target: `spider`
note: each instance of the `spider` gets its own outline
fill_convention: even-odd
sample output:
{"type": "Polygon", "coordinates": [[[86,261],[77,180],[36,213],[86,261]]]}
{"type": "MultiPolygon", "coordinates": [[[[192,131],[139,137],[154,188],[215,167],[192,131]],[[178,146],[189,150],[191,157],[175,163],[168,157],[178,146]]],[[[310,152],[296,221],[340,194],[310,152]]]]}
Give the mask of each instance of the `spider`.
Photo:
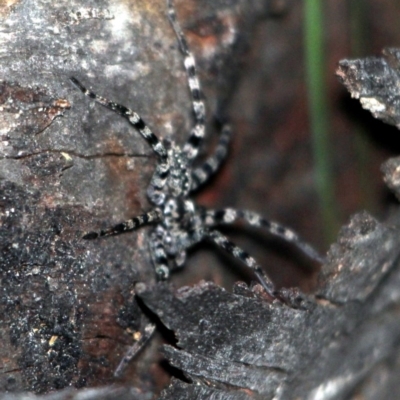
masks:
{"type": "MultiPolygon", "coordinates": [[[[276,298],[276,292],[273,284],[253,257],[225,237],[216,227],[222,224],[231,224],[240,219],[253,226],[259,227],[292,243],[308,256],[322,263],[323,259],[313,247],[301,240],[294,231],[275,222],[271,222],[254,212],[232,209],[210,210],[198,205],[190,198],[190,194],[206,183],[219,168],[226,157],[232,131],[228,124],[223,124],[215,152],[200,166],[193,166],[205,133],[205,105],[199,81],[196,72],[194,57],[190,51],[180,26],[177,21],[172,0],[166,0],[168,18],[177,38],[180,50],[183,54],[194,117],[194,125],[189,134],[188,140],[182,147],[172,141],[163,141],[158,138],[135,111],[102,97],[87,89],[75,78],[71,78],[72,83],[82,92],[96,102],[124,117],[135,128],[151,147],[157,158],[157,164],[147,191],[148,198],[154,206],[152,210],[104,230],[86,233],[82,238],[90,240],[132,231],[146,225],[152,225],[153,229],[150,233],[149,247],[150,253],[158,280],[165,280],[170,276],[170,270],[184,266],[187,248],[205,239],[210,240],[236,258],[240,260],[253,271],[262,286],[271,298],[276,298]]],[[[121,369],[121,365],[128,362],[136,352],[140,345],[131,348],[122,361],[115,374],[121,369]]],[[[142,344],[151,336],[152,328],[146,327],[142,344]]]]}

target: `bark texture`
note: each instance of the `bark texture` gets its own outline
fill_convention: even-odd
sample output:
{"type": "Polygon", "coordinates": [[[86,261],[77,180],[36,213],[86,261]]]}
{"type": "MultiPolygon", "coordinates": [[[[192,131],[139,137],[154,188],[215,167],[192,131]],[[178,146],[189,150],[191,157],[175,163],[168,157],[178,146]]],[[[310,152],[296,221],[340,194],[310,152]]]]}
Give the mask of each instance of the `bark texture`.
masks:
{"type": "MultiPolygon", "coordinates": [[[[119,117],[89,101],[67,81],[73,75],[95,91],[138,111],[157,134],[183,143],[192,124],[185,74],[175,37],[165,15],[164,1],[108,1],[62,2],[20,0],[2,5],[0,112],[0,266],[1,270],[0,337],[0,397],[6,399],[149,399],[166,385],[159,399],[347,399],[363,396],[367,399],[392,399],[398,389],[400,327],[399,318],[400,285],[398,216],[382,224],[365,212],[357,215],[342,230],[337,243],[332,246],[313,292],[307,295],[296,289],[281,289],[281,301],[269,302],[258,285],[235,284],[232,294],[210,281],[175,290],[168,284],[155,285],[147,248],[146,230],[90,243],[80,240],[84,232],[105,227],[148,210],[146,190],[155,162],[145,142],[119,117]],[[113,377],[114,368],[143,325],[143,311],[147,308],[160,323],[174,333],[176,340],[163,347],[163,355],[173,368],[173,381],[160,365],[157,342],[153,342],[117,383],[113,377]]],[[[220,0],[211,2],[177,1],[178,16],[196,56],[210,114],[220,112],[236,88],[239,60],[254,24],[269,11],[267,1],[220,0]]],[[[397,91],[398,83],[397,51],[392,49],[381,58],[342,62],[338,73],[353,94],[357,94],[374,114],[398,127],[397,91]]],[[[399,195],[398,172],[400,161],[393,158],[383,168],[387,185],[399,195]]],[[[198,258],[193,281],[206,270],[214,271],[214,262],[198,258]]],[[[259,157],[248,157],[252,163],[243,173],[258,177],[259,157]]]]}

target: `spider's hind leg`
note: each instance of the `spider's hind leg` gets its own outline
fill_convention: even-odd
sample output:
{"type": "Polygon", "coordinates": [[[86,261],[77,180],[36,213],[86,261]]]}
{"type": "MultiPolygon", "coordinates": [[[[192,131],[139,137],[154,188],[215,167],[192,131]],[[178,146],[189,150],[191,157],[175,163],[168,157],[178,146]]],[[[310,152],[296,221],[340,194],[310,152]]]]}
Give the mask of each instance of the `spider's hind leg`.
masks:
{"type": "Polygon", "coordinates": [[[280,237],[284,240],[293,244],[306,255],[310,258],[322,264],[325,262],[325,258],[321,255],[309,244],[303,241],[296,232],[276,222],[270,221],[264,218],[255,212],[244,210],[237,210],[230,208],[220,210],[204,210],[202,216],[205,226],[211,227],[222,224],[231,224],[240,219],[242,219],[251,225],[262,228],[274,235],[280,237]]]}
{"type": "Polygon", "coordinates": [[[214,241],[217,245],[225,250],[230,254],[236,258],[240,260],[248,267],[253,270],[254,273],[265,290],[272,298],[276,298],[275,294],[275,288],[272,282],[263,271],[254,258],[252,257],[246,252],[229,240],[221,233],[215,230],[211,230],[204,235],[214,241]]]}
{"type": "Polygon", "coordinates": [[[150,252],[155,270],[156,275],[158,280],[161,281],[168,280],[170,272],[168,260],[168,256],[163,243],[165,232],[161,226],[157,226],[154,231],[150,234],[149,247],[150,252]]]}

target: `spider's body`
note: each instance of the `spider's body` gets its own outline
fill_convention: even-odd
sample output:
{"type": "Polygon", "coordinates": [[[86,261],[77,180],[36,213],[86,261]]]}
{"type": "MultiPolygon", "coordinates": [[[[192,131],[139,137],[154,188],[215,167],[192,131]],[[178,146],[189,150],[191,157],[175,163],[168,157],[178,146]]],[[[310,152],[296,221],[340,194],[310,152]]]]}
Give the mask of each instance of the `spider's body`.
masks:
{"type": "Polygon", "coordinates": [[[104,106],[126,118],[148,143],[158,158],[158,162],[147,192],[150,202],[155,206],[152,210],[142,215],[131,219],[106,230],[89,233],[83,237],[88,240],[134,230],[144,225],[153,224],[154,228],[150,233],[150,252],[157,276],[160,280],[168,278],[170,269],[183,266],[186,258],[186,250],[194,244],[204,239],[211,240],[252,269],[267,293],[274,298],[274,286],[254,259],[230,241],[216,229],[216,225],[233,223],[239,219],[243,219],[251,225],[261,227],[273,234],[293,243],[309,256],[319,261],[323,260],[312,247],[300,240],[295,232],[276,223],[268,221],[253,212],[230,209],[218,210],[207,210],[195,204],[189,197],[192,191],[207,182],[210,176],[216,172],[226,155],[231,133],[228,125],[223,126],[214,154],[198,167],[192,167],[205,133],[205,108],[199,82],[196,74],[194,57],[190,52],[183,34],[176,20],[175,13],[171,0],[167,0],[168,16],[175,32],[182,52],[185,56],[184,64],[188,77],[188,84],[192,99],[192,105],[195,123],[183,148],[172,142],[160,141],[137,113],[123,106],[99,96],[88,90],[76,78],[71,78],[72,82],[85,94],[104,106]]]}

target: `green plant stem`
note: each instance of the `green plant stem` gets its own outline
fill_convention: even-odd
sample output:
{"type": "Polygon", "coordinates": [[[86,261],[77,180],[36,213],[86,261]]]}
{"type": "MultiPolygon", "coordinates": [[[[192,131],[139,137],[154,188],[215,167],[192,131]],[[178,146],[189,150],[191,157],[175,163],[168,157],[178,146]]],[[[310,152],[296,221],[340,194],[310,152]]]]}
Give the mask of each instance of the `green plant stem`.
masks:
{"type": "Polygon", "coordinates": [[[304,0],[304,12],[305,56],[308,98],[310,125],[312,135],[315,179],[316,187],[320,201],[320,207],[324,231],[324,237],[326,242],[331,243],[336,236],[339,223],[334,191],[334,182],[332,170],[331,153],[332,153],[329,138],[329,111],[325,73],[326,69],[324,51],[324,36],[323,9],[324,1],[320,0],[304,0]]]}

